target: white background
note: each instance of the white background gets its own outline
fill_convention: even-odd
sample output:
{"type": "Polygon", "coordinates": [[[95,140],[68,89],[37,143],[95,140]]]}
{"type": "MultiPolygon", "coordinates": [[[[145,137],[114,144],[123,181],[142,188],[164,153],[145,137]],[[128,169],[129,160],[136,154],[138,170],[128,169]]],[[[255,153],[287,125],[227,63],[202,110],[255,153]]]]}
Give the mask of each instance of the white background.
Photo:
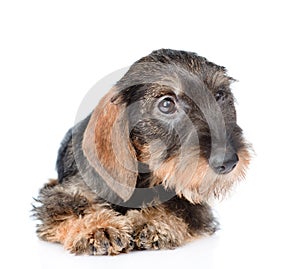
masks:
{"type": "Polygon", "coordinates": [[[161,1],[54,1],[12,1],[0,2],[0,51],[1,183],[1,234],[0,267],[47,268],[178,268],[300,268],[299,255],[300,230],[299,213],[300,198],[299,153],[299,70],[300,62],[299,47],[299,7],[296,1],[161,1]],[[233,88],[237,100],[238,120],[255,149],[256,154],[246,179],[229,199],[217,204],[216,209],[222,228],[215,236],[196,241],[173,251],[135,252],[114,257],[76,257],[65,252],[61,246],[39,241],[34,234],[35,221],[29,218],[32,199],[47,179],[56,176],[54,167],[59,144],[65,132],[73,125],[79,104],[85,95],[99,79],[120,68],[128,66],[141,57],[158,48],[168,48],[194,51],[214,62],[227,67],[230,75],[238,79],[233,88]]]}

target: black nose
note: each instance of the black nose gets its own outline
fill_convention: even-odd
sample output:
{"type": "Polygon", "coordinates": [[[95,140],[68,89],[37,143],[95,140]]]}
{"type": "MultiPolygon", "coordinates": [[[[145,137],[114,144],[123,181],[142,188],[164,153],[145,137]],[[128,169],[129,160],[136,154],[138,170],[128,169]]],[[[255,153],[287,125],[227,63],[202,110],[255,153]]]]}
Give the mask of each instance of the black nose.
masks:
{"type": "Polygon", "coordinates": [[[236,166],[239,160],[238,155],[235,153],[227,152],[224,154],[215,154],[215,155],[210,157],[210,165],[214,171],[218,174],[226,174],[232,171],[236,166]]]}

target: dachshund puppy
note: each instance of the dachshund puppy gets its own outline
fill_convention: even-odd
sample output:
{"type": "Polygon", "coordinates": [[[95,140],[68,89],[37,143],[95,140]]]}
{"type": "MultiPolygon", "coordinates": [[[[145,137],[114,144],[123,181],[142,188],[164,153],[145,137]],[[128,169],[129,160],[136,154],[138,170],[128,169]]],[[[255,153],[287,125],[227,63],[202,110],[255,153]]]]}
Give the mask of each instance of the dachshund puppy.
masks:
{"type": "Polygon", "coordinates": [[[34,214],[40,222],[37,226],[37,234],[43,240],[61,243],[69,251],[76,254],[101,255],[114,255],[136,249],[172,249],[200,236],[213,234],[219,226],[213,215],[209,203],[212,198],[223,197],[235,183],[243,178],[250,159],[249,147],[243,138],[242,129],[236,124],[236,112],[230,84],[235,80],[227,75],[226,69],[190,52],[160,49],[134,63],[127,72],[100,101],[91,114],[68,131],[59,150],[57,162],[58,180],[52,180],[41,189],[37,199],[38,205],[34,206],[34,214]]]}

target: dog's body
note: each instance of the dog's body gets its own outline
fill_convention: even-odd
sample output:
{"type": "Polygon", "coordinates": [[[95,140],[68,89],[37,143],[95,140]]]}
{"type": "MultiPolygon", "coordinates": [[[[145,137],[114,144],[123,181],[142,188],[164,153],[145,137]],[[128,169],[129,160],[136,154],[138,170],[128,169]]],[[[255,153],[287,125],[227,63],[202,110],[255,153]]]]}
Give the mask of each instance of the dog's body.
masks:
{"type": "Polygon", "coordinates": [[[229,87],[233,79],[227,76],[225,68],[218,66],[195,54],[181,51],[158,50],[136,62],[119,82],[104,96],[92,114],[72,128],[67,134],[60,148],[57,162],[58,180],[52,180],[41,189],[38,201],[42,204],[34,208],[36,217],[41,220],[37,232],[40,238],[49,241],[62,243],[65,248],[76,254],[113,255],[133,249],[150,249],[173,248],[201,235],[212,234],[216,231],[217,223],[207,202],[210,197],[224,195],[234,183],[243,177],[250,158],[241,130],[237,125],[233,97],[229,87]]]}

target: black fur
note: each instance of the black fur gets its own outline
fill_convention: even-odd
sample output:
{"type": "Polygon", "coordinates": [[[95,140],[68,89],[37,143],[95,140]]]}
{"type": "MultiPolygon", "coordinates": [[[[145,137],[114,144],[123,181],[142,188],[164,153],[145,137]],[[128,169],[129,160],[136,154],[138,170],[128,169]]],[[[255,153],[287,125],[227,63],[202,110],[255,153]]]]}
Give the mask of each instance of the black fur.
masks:
{"type": "MultiPolygon", "coordinates": [[[[194,126],[198,137],[197,141],[191,141],[189,145],[191,149],[200,146],[200,155],[209,162],[212,152],[211,148],[213,139],[219,144],[224,143],[218,135],[221,131],[226,131],[225,146],[233,152],[237,152],[241,149],[246,147],[242,135],[242,129],[236,124],[236,113],[234,105],[234,99],[230,89],[230,83],[234,80],[226,74],[226,68],[210,62],[205,58],[189,52],[163,49],[154,52],[136,62],[116,85],[119,93],[111,99],[111,103],[125,104],[127,108],[127,115],[130,132],[130,140],[138,157],[145,153],[144,146],[149,146],[152,141],[160,140],[165,148],[163,149],[158,144],[154,149],[160,153],[157,161],[162,163],[179,154],[183,143],[187,142],[192,131],[189,124],[194,126]],[[140,64],[154,63],[178,67],[200,82],[196,85],[192,80],[187,79],[182,82],[185,90],[175,93],[171,86],[151,81],[151,69],[142,70],[140,64]],[[160,98],[167,95],[175,99],[178,111],[176,115],[165,115],[158,112],[157,107],[160,98]],[[214,120],[221,112],[225,130],[220,131],[218,119],[214,120]]],[[[96,192],[98,196],[93,203],[108,203],[110,208],[125,216],[132,209],[139,210],[158,201],[164,201],[162,205],[165,209],[184,221],[187,225],[190,234],[196,235],[206,233],[212,234],[218,229],[218,224],[213,215],[210,206],[204,201],[198,204],[193,204],[183,197],[176,196],[175,190],[160,185],[150,188],[154,175],[149,165],[141,156],[138,166],[137,189],[128,201],[124,202],[118,195],[110,189],[105,181],[90,165],[83,152],[82,145],[84,133],[91,118],[91,114],[69,130],[62,142],[59,151],[56,165],[58,174],[58,182],[63,186],[76,178],[76,182],[85,178],[93,178],[96,186],[89,186],[95,195],[93,187],[97,188],[96,192]]],[[[65,211],[80,216],[84,214],[84,207],[91,203],[77,193],[74,197],[68,193],[57,193],[49,187],[45,187],[41,192],[41,202],[45,205],[35,209],[40,220],[47,220],[56,214],[60,214],[65,211]],[[60,198],[63,194],[65,203],[60,210],[56,210],[60,205],[60,198]],[[57,212],[52,212],[49,208],[54,208],[57,212]],[[51,203],[55,203],[55,206],[51,207],[51,203]]],[[[160,79],[164,79],[163,74],[160,79]]],[[[172,69],[168,70],[172,73],[172,69]]]]}
{"type": "MultiPolygon", "coordinates": [[[[119,96],[121,96],[121,102],[125,102],[127,106],[135,103],[141,101],[138,108],[139,112],[138,116],[141,120],[137,119],[136,110],[129,110],[128,120],[134,119],[135,123],[135,127],[130,134],[131,140],[139,141],[140,144],[148,143],[157,138],[162,139],[167,146],[167,151],[161,155],[162,161],[175,154],[180,148],[180,141],[176,132],[170,126],[170,122],[174,121],[174,124],[182,124],[179,119],[160,120],[157,118],[147,116],[153,109],[158,98],[166,94],[174,95],[171,88],[163,87],[158,93],[156,84],[139,84],[121,90],[119,96]]],[[[222,97],[218,102],[227,125],[228,141],[236,151],[244,145],[241,141],[242,131],[235,123],[236,118],[236,114],[233,102],[233,97],[230,90],[228,81],[234,81],[230,76],[223,84],[214,89],[209,81],[210,75],[218,71],[226,72],[226,68],[214,64],[210,62],[205,58],[189,52],[162,49],[154,52],[138,61],[130,68],[134,70],[136,64],[147,62],[159,62],[165,64],[176,64],[195,74],[204,80],[204,85],[213,95],[222,92],[222,97]]],[[[87,173],[99,178],[102,183],[104,192],[103,198],[105,198],[108,187],[105,183],[93,169],[87,165],[80,146],[84,131],[89,121],[90,115],[87,118],[68,131],[63,141],[58,155],[57,164],[58,177],[60,183],[79,173],[76,162],[80,161],[81,166],[86,166],[87,173]],[[78,158],[74,158],[74,154],[78,155],[78,158]],[[77,149],[77,153],[73,152],[77,149]],[[78,148],[76,143],[79,143],[78,148]]],[[[185,112],[193,122],[194,126],[199,127],[198,132],[201,154],[208,159],[210,155],[210,149],[211,143],[210,130],[204,117],[200,118],[201,112],[198,105],[188,96],[184,94],[179,96],[180,100],[184,105],[185,112]]],[[[151,203],[152,200],[161,198],[159,196],[174,194],[172,190],[166,190],[162,187],[154,190],[150,194],[139,196],[135,192],[130,200],[124,203],[120,198],[116,198],[117,203],[111,207],[124,214],[133,207],[130,206],[132,200],[140,206],[151,203]]],[[[168,207],[173,210],[177,207],[171,206],[175,203],[178,208],[184,206],[185,210],[179,210],[179,212],[197,211],[199,213],[204,207],[207,212],[207,206],[199,205],[192,205],[185,200],[177,197],[167,202],[168,207]]],[[[148,188],[151,176],[151,172],[146,164],[139,164],[143,166],[142,172],[139,174],[136,188],[148,188]]],[[[183,218],[188,222],[191,227],[198,226],[194,223],[202,223],[202,217],[197,219],[198,214],[189,213],[183,218]],[[193,215],[193,218],[186,216],[193,215]]],[[[131,72],[130,69],[127,74],[116,84],[120,86],[131,72]]],[[[136,147],[137,156],[140,150],[136,147]]],[[[117,193],[112,195],[117,197],[117,193]]]]}

